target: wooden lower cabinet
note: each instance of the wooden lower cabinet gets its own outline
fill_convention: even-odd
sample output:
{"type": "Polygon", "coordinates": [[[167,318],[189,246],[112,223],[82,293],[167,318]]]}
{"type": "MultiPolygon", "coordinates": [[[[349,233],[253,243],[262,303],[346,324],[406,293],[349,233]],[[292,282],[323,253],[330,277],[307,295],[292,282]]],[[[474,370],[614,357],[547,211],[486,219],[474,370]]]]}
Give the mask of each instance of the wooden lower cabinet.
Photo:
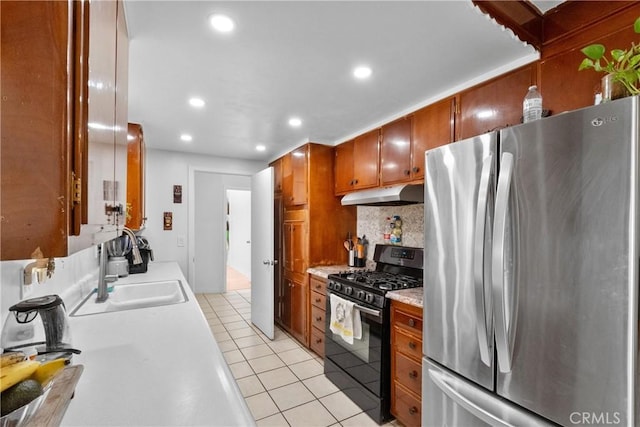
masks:
{"type": "Polygon", "coordinates": [[[313,275],[309,275],[309,280],[310,298],[309,302],[310,312],[310,340],[309,345],[310,349],[322,357],[324,357],[325,327],[326,301],[326,293],[327,279],[313,275]]]}
{"type": "Polygon", "coordinates": [[[422,401],[421,396],[422,370],[422,308],[393,300],[391,308],[391,361],[392,379],[391,402],[391,412],[405,427],[421,426],[422,401]]]}

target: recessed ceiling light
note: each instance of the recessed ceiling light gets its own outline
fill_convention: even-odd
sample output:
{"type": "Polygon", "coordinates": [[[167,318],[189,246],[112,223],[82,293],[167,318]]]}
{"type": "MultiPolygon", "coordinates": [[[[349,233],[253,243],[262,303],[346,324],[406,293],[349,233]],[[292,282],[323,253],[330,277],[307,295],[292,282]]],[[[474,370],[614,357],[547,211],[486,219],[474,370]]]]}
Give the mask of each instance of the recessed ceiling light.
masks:
{"type": "Polygon", "coordinates": [[[218,14],[212,14],[209,19],[211,25],[215,30],[219,32],[226,33],[231,32],[235,28],[235,24],[233,20],[226,15],[218,14]]]}
{"type": "Polygon", "coordinates": [[[191,135],[187,134],[182,134],[180,137],[181,140],[185,142],[191,142],[193,138],[192,137],[191,135]]]}
{"type": "Polygon", "coordinates": [[[353,70],[353,74],[355,78],[361,79],[365,79],[371,76],[372,72],[371,68],[367,66],[358,66],[353,70]]]}
{"type": "Polygon", "coordinates": [[[261,151],[261,152],[266,150],[266,147],[263,145],[257,145],[256,148],[257,151],[261,151]]]}
{"type": "Polygon", "coordinates": [[[289,125],[293,127],[297,127],[301,126],[302,122],[300,118],[294,117],[293,117],[289,119],[289,125]]]}
{"type": "Polygon", "coordinates": [[[195,97],[193,97],[189,99],[189,104],[194,107],[196,108],[200,108],[204,107],[205,103],[205,102],[203,99],[195,97]]]}

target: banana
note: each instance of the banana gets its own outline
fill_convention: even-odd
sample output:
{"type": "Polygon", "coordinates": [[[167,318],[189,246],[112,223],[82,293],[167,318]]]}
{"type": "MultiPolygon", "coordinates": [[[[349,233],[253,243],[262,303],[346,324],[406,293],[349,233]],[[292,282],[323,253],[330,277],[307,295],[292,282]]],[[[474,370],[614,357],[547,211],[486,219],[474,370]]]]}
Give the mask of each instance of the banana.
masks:
{"type": "Polygon", "coordinates": [[[26,360],[4,367],[0,368],[0,392],[1,392],[25,379],[29,378],[41,364],[40,362],[31,360],[26,360]]]}
{"type": "Polygon", "coordinates": [[[25,353],[18,351],[8,352],[0,355],[0,367],[4,368],[5,367],[19,362],[25,360],[25,353]]]}
{"type": "Polygon", "coordinates": [[[33,374],[31,375],[31,379],[38,381],[43,387],[61,370],[65,367],[66,363],[66,359],[60,358],[41,363],[37,368],[33,374]]]}

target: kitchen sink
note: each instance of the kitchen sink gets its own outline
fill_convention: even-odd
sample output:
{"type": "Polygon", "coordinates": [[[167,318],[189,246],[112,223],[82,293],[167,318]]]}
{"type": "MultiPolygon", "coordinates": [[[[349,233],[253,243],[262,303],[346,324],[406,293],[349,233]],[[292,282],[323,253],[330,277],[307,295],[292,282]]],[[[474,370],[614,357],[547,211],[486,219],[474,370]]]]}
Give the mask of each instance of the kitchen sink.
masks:
{"type": "Polygon", "coordinates": [[[73,311],[69,316],[80,316],[129,310],[153,307],[183,303],[188,300],[181,281],[179,280],[167,280],[163,281],[154,281],[131,284],[115,285],[113,291],[109,293],[109,297],[105,302],[97,303],[95,290],[91,293],[73,311]]]}

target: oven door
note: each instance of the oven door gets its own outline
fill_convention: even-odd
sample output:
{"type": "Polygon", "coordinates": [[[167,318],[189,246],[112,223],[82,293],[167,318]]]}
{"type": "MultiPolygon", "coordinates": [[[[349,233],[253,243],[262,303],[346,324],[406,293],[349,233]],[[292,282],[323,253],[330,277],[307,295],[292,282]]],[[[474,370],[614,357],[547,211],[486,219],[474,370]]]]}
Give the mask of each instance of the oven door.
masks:
{"type": "MultiPolygon", "coordinates": [[[[330,298],[326,298],[325,335],[325,360],[328,360],[377,396],[382,396],[384,390],[388,385],[384,378],[388,373],[390,352],[389,345],[388,308],[383,309],[364,307],[358,301],[341,294],[335,294],[342,298],[354,302],[356,307],[362,307],[358,311],[361,317],[362,331],[362,339],[354,339],[353,344],[349,344],[340,336],[332,332],[330,328],[331,314],[330,298]]],[[[329,294],[334,292],[328,290],[329,294]]]]}

